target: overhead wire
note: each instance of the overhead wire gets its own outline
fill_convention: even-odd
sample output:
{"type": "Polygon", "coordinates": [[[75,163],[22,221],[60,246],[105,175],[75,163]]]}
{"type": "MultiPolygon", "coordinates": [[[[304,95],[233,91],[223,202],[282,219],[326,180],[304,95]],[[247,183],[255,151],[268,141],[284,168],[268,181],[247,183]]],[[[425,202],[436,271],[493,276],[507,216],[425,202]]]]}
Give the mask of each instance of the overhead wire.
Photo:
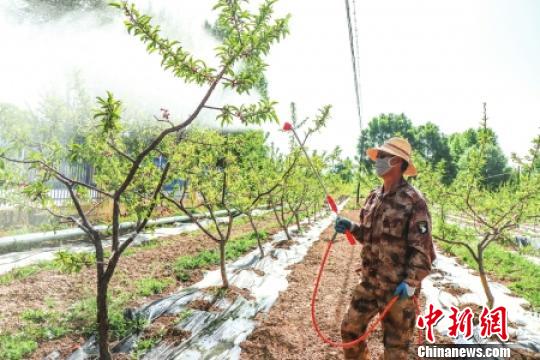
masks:
{"type": "Polygon", "coordinates": [[[357,54],[358,48],[358,32],[357,28],[356,5],[355,0],[353,0],[353,13],[351,17],[351,7],[349,3],[349,0],[345,0],[346,11],[349,36],[349,41],[351,56],[353,70],[357,112],[360,128],[362,129],[361,100],[361,93],[360,89],[359,76],[359,62],[357,54]],[[354,20],[354,26],[352,25],[354,20]]]}

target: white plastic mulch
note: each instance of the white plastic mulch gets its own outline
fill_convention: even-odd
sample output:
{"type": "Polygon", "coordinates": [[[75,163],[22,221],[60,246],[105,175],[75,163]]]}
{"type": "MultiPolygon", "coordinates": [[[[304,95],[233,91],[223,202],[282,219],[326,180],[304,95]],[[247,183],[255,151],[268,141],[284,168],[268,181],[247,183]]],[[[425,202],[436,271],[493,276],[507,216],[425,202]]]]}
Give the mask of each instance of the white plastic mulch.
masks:
{"type": "MultiPolygon", "coordinates": [[[[482,306],[488,302],[484,293],[479,276],[473,274],[471,270],[457,263],[455,259],[437,252],[437,259],[434,265],[436,271],[422,282],[423,292],[426,297],[426,311],[430,302],[436,308],[443,310],[445,316],[435,327],[441,334],[446,335],[451,322],[449,318],[451,305],[463,310],[460,305],[473,303],[482,306]],[[444,290],[439,283],[466,289],[471,291],[459,296],[455,296],[444,290]]],[[[518,344],[533,351],[540,351],[540,314],[526,310],[522,305],[528,306],[528,302],[521,298],[514,296],[507,287],[499,283],[490,280],[489,284],[495,300],[494,307],[505,306],[507,310],[508,320],[516,326],[508,326],[509,336],[516,335],[518,344]]],[[[479,336],[479,329],[477,326],[472,342],[484,342],[479,336]]],[[[459,337],[456,343],[466,343],[471,342],[459,337]]],[[[477,318],[481,314],[475,314],[477,318]]]]}
{"type": "MultiPolygon", "coordinates": [[[[38,263],[42,261],[49,261],[54,259],[56,253],[60,251],[81,252],[94,252],[96,248],[88,241],[72,243],[67,242],[64,246],[56,246],[42,247],[30,250],[9,253],[0,255],[0,275],[4,274],[16,268],[30,265],[38,263]]],[[[162,227],[143,233],[139,234],[135,241],[131,246],[136,246],[139,244],[158,238],[177,235],[198,230],[197,224],[189,223],[176,223],[176,225],[167,227],[162,227]]],[[[260,216],[268,210],[261,210],[259,211],[254,211],[254,216],[260,216]]],[[[222,223],[228,219],[224,217],[219,217],[215,220],[222,223]]],[[[108,240],[103,241],[104,246],[109,246],[111,242],[108,240]]],[[[123,241],[128,237],[122,236],[119,241],[123,241]]],[[[203,220],[202,223],[205,224],[210,220],[203,220]]]]}

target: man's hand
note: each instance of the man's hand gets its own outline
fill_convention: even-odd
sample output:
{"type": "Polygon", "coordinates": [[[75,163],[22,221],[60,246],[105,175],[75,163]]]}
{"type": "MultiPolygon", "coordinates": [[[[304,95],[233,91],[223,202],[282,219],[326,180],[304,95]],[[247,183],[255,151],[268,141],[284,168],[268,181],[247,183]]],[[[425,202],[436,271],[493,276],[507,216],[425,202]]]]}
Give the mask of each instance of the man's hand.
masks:
{"type": "Polygon", "coordinates": [[[411,297],[414,295],[415,289],[414,287],[410,287],[405,281],[402,281],[397,287],[394,292],[394,295],[399,296],[401,300],[402,299],[406,299],[411,297]]]}
{"type": "Polygon", "coordinates": [[[335,227],[335,231],[339,233],[344,233],[348,230],[352,230],[353,225],[351,221],[345,218],[338,217],[336,218],[335,227]]]}

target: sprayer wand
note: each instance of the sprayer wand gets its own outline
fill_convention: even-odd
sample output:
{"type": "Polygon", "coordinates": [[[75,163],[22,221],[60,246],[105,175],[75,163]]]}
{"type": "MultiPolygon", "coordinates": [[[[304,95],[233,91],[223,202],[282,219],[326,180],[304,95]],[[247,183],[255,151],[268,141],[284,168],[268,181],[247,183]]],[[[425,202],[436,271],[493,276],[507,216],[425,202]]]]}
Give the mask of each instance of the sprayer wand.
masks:
{"type": "MultiPolygon", "coordinates": [[[[309,164],[319,183],[323,189],[325,193],[327,203],[331,211],[338,215],[338,209],[336,204],[334,200],[328,191],[320,174],[314,165],[307,151],[294,128],[289,122],[285,122],[283,128],[284,131],[292,131],[295,138],[303,152],[309,164]]],[[[348,240],[351,245],[355,245],[356,242],[352,234],[349,230],[346,230],[345,234],[348,240]]],[[[332,242],[334,241],[337,235],[337,232],[335,232],[332,238],[332,242]]]]}

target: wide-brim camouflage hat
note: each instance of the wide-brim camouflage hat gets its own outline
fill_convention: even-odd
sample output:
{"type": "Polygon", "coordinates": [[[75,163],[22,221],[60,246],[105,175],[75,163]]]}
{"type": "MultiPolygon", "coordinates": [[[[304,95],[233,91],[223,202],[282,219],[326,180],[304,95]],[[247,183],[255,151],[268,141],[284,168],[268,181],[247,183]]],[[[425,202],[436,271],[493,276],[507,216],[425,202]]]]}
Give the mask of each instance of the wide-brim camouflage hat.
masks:
{"type": "Polygon", "coordinates": [[[372,148],[368,148],[366,151],[367,156],[372,160],[375,161],[377,157],[378,151],[382,151],[399,157],[408,162],[408,166],[404,172],[404,175],[409,176],[413,176],[417,174],[417,170],[412,161],[412,150],[411,146],[407,140],[403,138],[399,137],[393,137],[388,140],[383,144],[377,147],[372,148]]]}

